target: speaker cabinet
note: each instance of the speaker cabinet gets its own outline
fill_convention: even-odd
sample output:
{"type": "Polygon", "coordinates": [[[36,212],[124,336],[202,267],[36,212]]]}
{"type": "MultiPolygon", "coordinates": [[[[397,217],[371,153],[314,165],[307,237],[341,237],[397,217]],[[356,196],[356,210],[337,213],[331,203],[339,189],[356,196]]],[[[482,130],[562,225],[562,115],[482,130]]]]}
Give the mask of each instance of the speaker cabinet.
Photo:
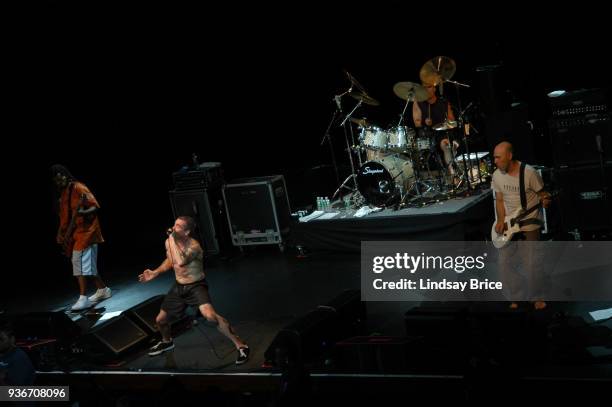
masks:
{"type": "Polygon", "coordinates": [[[590,231],[607,230],[612,229],[612,200],[610,196],[612,192],[612,165],[603,167],[603,174],[601,166],[589,166],[578,168],[558,169],[557,174],[557,184],[561,192],[560,199],[562,221],[567,232],[575,229],[590,231]]]}
{"type": "Polygon", "coordinates": [[[151,334],[157,333],[159,331],[155,322],[156,318],[160,311],[161,305],[165,295],[159,295],[149,299],[146,301],[128,310],[125,315],[138,325],[151,334]]]}
{"type": "Polygon", "coordinates": [[[227,238],[227,225],[225,219],[224,205],[221,196],[220,188],[214,188],[212,189],[206,189],[183,191],[176,190],[170,191],[170,199],[174,217],[175,219],[180,216],[190,216],[196,221],[197,227],[194,236],[202,245],[205,254],[210,255],[219,254],[224,246],[224,242],[227,238]]]}
{"type": "Polygon", "coordinates": [[[79,343],[82,347],[87,355],[95,359],[111,360],[124,354],[139,345],[147,343],[149,337],[148,333],[137,324],[122,314],[105,322],[101,326],[96,327],[86,335],[82,337],[79,343]]]}
{"type": "Polygon", "coordinates": [[[601,160],[608,165],[612,164],[612,120],[609,113],[589,116],[558,119],[549,121],[550,133],[550,140],[553,151],[555,165],[560,168],[599,164],[601,160]]]}
{"type": "Polygon", "coordinates": [[[284,177],[280,175],[273,176],[246,178],[234,180],[223,187],[223,195],[227,213],[232,242],[236,246],[268,244],[281,244],[289,230],[290,214],[290,207],[284,177]]]}
{"type": "MultiPolygon", "coordinates": [[[[152,335],[158,334],[159,330],[156,324],[156,318],[160,311],[165,295],[159,295],[150,298],[142,303],[139,304],[124,312],[125,315],[149,334],[152,335]]],[[[175,321],[171,321],[171,327],[173,335],[180,332],[189,327],[193,317],[189,315],[188,309],[182,317],[175,321]]]]}

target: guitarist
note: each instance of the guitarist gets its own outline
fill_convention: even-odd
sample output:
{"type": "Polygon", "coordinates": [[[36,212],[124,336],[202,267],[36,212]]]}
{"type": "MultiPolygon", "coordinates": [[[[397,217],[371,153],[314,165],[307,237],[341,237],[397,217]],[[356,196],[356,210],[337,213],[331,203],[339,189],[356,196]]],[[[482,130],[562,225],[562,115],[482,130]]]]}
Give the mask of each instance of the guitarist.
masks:
{"type": "Polygon", "coordinates": [[[99,204],[87,186],[75,179],[66,167],[56,164],[51,167],[51,174],[59,195],[59,226],[56,240],[63,248],[65,255],[71,258],[73,270],[73,274],[77,279],[79,287],[79,298],[71,308],[72,311],[80,311],[92,307],[94,303],[110,297],[112,292],[105,284],[98,274],[97,263],[98,243],[104,242],[97,213],[99,204]],[[86,295],[87,279],[92,279],[97,287],[96,293],[88,298],[86,295]]]}
{"type": "MultiPolygon", "coordinates": [[[[505,216],[512,213],[521,207],[525,210],[541,203],[544,208],[548,208],[551,202],[551,194],[543,190],[544,186],[541,176],[530,166],[513,159],[513,146],[508,142],[501,142],[494,148],[494,161],[497,168],[492,177],[492,187],[495,192],[496,200],[495,204],[497,219],[495,229],[497,233],[503,233],[505,225],[504,221],[505,216]]],[[[520,222],[520,232],[514,236],[512,240],[540,241],[541,216],[540,211],[533,211],[520,222]]],[[[535,276],[537,265],[532,262],[535,258],[532,253],[513,253],[518,255],[519,259],[532,264],[523,264],[529,281],[535,281],[535,276]]],[[[500,258],[502,271],[506,271],[506,277],[513,273],[508,263],[511,257],[511,251],[517,249],[515,247],[501,249],[500,258]]],[[[518,298],[515,296],[525,295],[522,284],[518,284],[521,276],[515,275],[509,281],[511,297],[518,298]]],[[[541,300],[534,302],[535,309],[542,309],[547,305],[541,300]]],[[[524,251],[535,247],[535,245],[526,245],[524,251]]],[[[511,307],[516,308],[518,304],[512,303],[511,307]]]]}

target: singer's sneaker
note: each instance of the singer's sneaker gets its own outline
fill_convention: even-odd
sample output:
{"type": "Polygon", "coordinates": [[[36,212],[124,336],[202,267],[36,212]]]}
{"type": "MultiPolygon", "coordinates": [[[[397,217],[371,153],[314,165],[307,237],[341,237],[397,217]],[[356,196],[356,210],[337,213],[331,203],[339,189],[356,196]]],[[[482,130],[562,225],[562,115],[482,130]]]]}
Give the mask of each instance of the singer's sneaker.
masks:
{"type": "Polygon", "coordinates": [[[173,342],[174,341],[166,342],[161,341],[151,348],[150,349],[148,355],[151,356],[155,356],[175,348],[175,346],[173,342]]]}
{"type": "Polygon", "coordinates": [[[86,297],[80,297],[79,299],[71,308],[72,311],[81,311],[92,307],[93,303],[86,297]]]}
{"type": "Polygon", "coordinates": [[[98,302],[104,299],[109,299],[112,295],[111,289],[108,287],[106,287],[102,289],[98,289],[95,294],[89,297],[89,301],[94,302],[98,302]]]}
{"type": "Polygon", "coordinates": [[[238,355],[235,364],[238,365],[242,364],[246,362],[249,356],[250,350],[248,346],[243,346],[245,347],[240,347],[238,350],[238,355]]]}

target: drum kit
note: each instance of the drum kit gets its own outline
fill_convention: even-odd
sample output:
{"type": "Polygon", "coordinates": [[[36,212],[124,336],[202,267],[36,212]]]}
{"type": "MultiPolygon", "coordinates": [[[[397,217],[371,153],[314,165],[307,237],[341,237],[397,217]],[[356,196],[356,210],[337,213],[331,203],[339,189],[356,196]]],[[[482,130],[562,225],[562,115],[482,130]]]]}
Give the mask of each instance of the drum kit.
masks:
{"type": "MultiPolygon", "coordinates": [[[[394,94],[406,102],[397,124],[384,128],[376,125],[368,119],[353,117],[354,112],[362,106],[379,106],[379,101],[368,95],[364,87],[349,73],[345,72],[351,84],[348,90],[334,97],[338,108],[331,122],[339,115],[344,117],[340,125],[344,130],[351,169],[351,173],[334,193],[333,198],[348,192],[359,197],[353,201],[381,207],[421,206],[473,191],[491,176],[489,166],[480,163],[487,153],[470,153],[468,147],[469,125],[463,115],[470,108],[463,110],[456,120],[450,120],[447,116],[443,122],[417,128],[413,128],[404,124],[405,113],[410,103],[426,102],[432,97],[424,85],[413,82],[398,82],[393,87],[394,94]],[[447,164],[437,146],[441,136],[448,139],[451,146],[458,144],[452,139],[462,139],[463,154],[457,155],[454,149],[451,162],[447,164]],[[353,109],[344,116],[341,100],[346,95],[357,102],[353,109]],[[358,128],[358,137],[356,142],[352,124],[358,128]],[[460,137],[456,134],[459,129],[465,130],[460,137]]],[[[454,84],[459,93],[459,87],[470,87],[465,84],[451,80],[456,71],[456,64],[451,58],[440,56],[426,62],[419,72],[421,82],[438,87],[441,95],[444,83],[454,84]]]]}

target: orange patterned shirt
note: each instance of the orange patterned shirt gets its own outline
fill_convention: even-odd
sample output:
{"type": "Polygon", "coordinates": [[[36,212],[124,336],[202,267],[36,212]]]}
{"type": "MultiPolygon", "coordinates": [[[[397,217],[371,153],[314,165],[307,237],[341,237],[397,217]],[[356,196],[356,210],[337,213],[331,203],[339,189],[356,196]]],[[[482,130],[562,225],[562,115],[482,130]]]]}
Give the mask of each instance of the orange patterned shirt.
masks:
{"type": "MultiPolygon", "coordinates": [[[[89,189],[82,183],[75,181],[62,191],[60,199],[60,218],[59,235],[63,236],[78,208],[81,207],[85,209],[92,207],[100,208],[99,204],[89,189]],[[72,187],[69,206],[67,201],[72,187]]],[[[75,227],[73,232],[74,244],[73,250],[83,250],[95,243],[100,243],[104,242],[96,210],[93,213],[85,215],[77,215],[75,227]]]]}

